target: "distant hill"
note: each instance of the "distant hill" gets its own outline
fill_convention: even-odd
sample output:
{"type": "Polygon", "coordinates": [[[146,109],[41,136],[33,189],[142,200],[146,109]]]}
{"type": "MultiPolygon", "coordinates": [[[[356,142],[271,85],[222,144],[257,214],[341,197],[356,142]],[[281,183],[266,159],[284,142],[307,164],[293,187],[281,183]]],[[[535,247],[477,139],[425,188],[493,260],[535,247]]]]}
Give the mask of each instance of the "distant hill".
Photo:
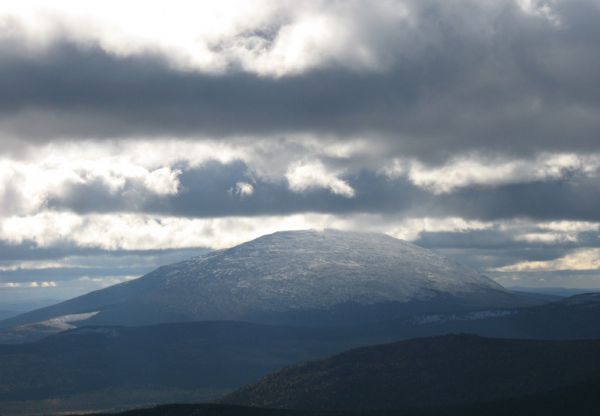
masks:
{"type": "Polygon", "coordinates": [[[378,322],[371,325],[371,332],[384,333],[388,332],[408,335],[402,338],[437,335],[452,333],[469,333],[490,337],[536,339],[583,339],[600,338],[600,293],[589,293],[561,299],[557,301],[529,308],[492,310],[464,313],[430,314],[417,315],[405,320],[397,321],[378,322]]]}
{"type": "Polygon", "coordinates": [[[507,288],[513,292],[520,293],[525,293],[541,295],[545,295],[553,297],[567,297],[587,293],[596,292],[600,291],[600,288],[576,288],[554,287],[532,287],[512,286],[507,288]]]}
{"type": "Polygon", "coordinates": [[[346,232],[329,230],[281,232],[265,236],[229,249],[212,252],[180,263],[162,267],[138,279],[97,291],[59,304],[23,314],[0,323],[0,342],[31,340],[69,328],[90,325],[144,325],[169,322],[214,320],[241,320],[260,323],[294,324],[306,326],[348,324],[401,318],[412,314],[528,306],[543,303],[530,297],[514,294],[476,271],[458,264],[427,249],[381,234],[346,232]]]}
{"type": "Polygon", "coordinates": [[[520,296],[528,297],[545,303],[551,302],[559,300],[565,296],[556,295],[541,293],[526,291],[521,291],[512,289],[508,289],[512,292],[520,296]]]}
{"type": "Polygon", "coordinates": [[[444,406],[498,400],[545,392],[594,379],[600,375],[600,341],[536,341],[493,339],[470,335],[449,335],[439,337],[416,339],[390,344],[355,349],[324,360],[308,363],[282,370],[227,396],[223,403],[271,408],[326,410],[352,410],[397,409],[416,407],[444,406]]]}

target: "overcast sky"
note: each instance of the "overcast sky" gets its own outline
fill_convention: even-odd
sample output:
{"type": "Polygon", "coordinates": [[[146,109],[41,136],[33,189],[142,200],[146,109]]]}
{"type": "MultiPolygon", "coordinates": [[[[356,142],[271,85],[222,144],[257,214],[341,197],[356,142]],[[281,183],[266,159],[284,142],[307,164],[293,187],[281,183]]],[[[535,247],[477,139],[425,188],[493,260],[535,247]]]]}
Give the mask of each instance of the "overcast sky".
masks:
{"type": "Polygon", "coordinates": [[[478,269],[507,286],[600,287],[600,0],[217,1],[3,1],[0,10],[0,305],[10,299],[64,298],[139,276],[159,265],[191,257],[206,248],[228,247],[279,229],[335,228],[384,232],[432,248],[478,269]]]}

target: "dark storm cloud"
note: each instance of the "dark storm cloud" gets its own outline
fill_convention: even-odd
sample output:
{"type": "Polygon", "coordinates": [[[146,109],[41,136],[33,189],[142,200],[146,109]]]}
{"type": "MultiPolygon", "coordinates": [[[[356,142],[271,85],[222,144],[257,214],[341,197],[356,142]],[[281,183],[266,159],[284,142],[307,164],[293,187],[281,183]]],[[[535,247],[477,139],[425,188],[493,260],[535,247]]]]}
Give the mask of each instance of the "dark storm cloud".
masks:
{"type": "Polygon", "coordinates": [[[570,152],[599,151],[600,106],[600,56],[596,50],[600,40],[600,9],[591,1],[561,2],[553,8],[560,25],[547,18],[526,13],[510,2],[498,7],[476,5],[466,1],[449,6],[439,2],[422,1],[409,4],[415,25],[382,34],[376,43],[388,58],[380,70],[352,70],[334,63],[297,75],[275,78],[250,74],[234,69],[218,76],[173,70],[158,56],[113,57],[93,47],[79,48],[65,41],[40,54],[25,53],[16,42],[1,45],[0,78],[0,129],[30,141],[61,137],[105,137],[179,135],[207,135],[223,137],[232,135],[273,136],[292,132],[334,135],[338,138],[356,134],[377,138],[398,154],[442,158],[473,150],[492,152],[515,153],[561,150],[570,152]]]}
{"type": "MultiPolygon", "coordinates": [[[[5,44],[2,52],[5,57],[0,65],[2,95],[0,109],[15,134],[46,139],[61,135],[91,137],[127,135],[191,135],[267,134],[294,131],[328,130],[349,132],[358,125],[352,116],[375,117],[383,108],[378,95],[385,92],[398,75],[374,76],[345,72],[323,72],[282,79],[265,78],[239,72],[222,76],[173,71],[158,57],[115,58],[98,49],[81,49],[69,44],[55,45],[40,58],[6,50],[5,44]],[[13,125],[9,117],[22,115],[25,110],[41,112],[31,116],[33,122],[39,117],[40,124],[23,125],[17,120],[13,125]],[[63,118],[63,112],[69,112],[70,118],[63,118]]],[[[416,93],[410,82],[397,86],[414,91],[401,97],[388,97],[394,101],[416,93]]]]}
{"type": "MultiPolygon", "coordinates": [[[[422,232],[414,242],[421,246],[435,250],[462,263],[480,270],[484,270],[506,266],[525,261],[545,261],[557,259],[565,256],[574,250],[583,247],[600,247],[600,233],[596,231],[583,232],[575,233],[575,239],[569,240],[560,240],[549,243],[519,240],[520,234],[524,231],[522,227],[512,227],[514,228],[500,229],[496,228],[481,230],[471,230],[459,232],[422,232]]],[[[529,232],[543,232],[548,230],[541,230],[531,227],[529,232]]]]}
{"type": "Polygon", "coordinates": [[[510,219],[516,217],[523,217],[538,220],[569,220],[600,221],[600,181],[596,175],[592,177],[580,177],[506,185],[495,187],[471,187],[463,189],[442,198],[445,209],[465,217],[486,220],[510,219]]]}

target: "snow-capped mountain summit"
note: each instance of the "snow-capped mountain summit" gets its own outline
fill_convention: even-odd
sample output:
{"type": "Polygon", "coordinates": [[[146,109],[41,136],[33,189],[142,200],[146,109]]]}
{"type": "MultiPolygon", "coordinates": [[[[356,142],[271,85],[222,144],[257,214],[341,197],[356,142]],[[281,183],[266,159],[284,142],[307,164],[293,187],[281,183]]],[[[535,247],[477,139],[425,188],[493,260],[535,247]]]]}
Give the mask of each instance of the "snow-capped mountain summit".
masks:
{"type": "Polygon", "coordinates": [[[104,289],[5,321],[2,326],[42,325],[67,315],[78,319],[71,319],[71,325],[78,326],[92,324],[131,325],[194,320],[243,320],[259,322],[300,322],[304,324],[319,322],[393,319],[416,308],[421,312],[440,311],[448,308],[469,309],[514,306],[522,300],[490,279],[473,270],[458,264],[433,252],[410,243],[381,234],[327,230],[278,232],[228,249],[216,251],[175,264],[162,267],[138,279],[104,289]]]}
{"type": "Polygon", "coordinates": [[[180,264],[164,276],[165,287],[185,288],[185,293],[196,291],[195,296],[200,296],[208,291],[215,296],[210,301],[232,302],[236,309],[248,308],[270,310],[326,309],[345,302],[368,304],[428,299],[440,293],[462,296],[485,290],[504,291],[502,287],[490,279],[421,247],[382,234],[347,232],[327,230],[312,231],[281,232],[265,236],[233,248],[202,256],[180,264]]]}

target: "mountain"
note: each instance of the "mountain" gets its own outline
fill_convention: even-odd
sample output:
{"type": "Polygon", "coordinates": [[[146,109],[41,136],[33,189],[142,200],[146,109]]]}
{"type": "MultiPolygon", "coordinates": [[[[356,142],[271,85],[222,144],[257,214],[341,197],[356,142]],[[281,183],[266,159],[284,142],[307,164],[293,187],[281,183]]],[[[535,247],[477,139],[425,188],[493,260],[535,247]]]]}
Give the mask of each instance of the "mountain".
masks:
{"type": "Polygon", "coordinates": [[[600,292],[596,292],[592,293],[586,293],[580,294],[565,298],[553,304],[547,306],[554,308],[559,307],[569,307],[573,308],[586,310],[595,309],[600,309],[600,292]]]}
{"type": "Polygon", "coordinates": [[[513,288],[508,289],[514,293],[518,295],[527,297],[538,300],[545,303],[551,302],[559,300],[565,296],[553,295],[549,294],[525,291],[514,290],[513,288]]]}
{"type": "Polygon", "coordinates": [[[416,339],[389,344],[355,349],[321,361],[311,362],[282,370],[225,397],[223,403],[271,408],[329,410],[375,410],[457,405],[505,399],[546,392],[572,385],[598,379],[600,375],[600,341],[533,341],[484,338],[472,335],[450,335],[440,337],[416,339]]]}
{"type": "Polygon", "coordinates": [[[162,267],[138,279],[104,289],[52,306],[21,315],[0,323],[0,329],[4,329],[3,341],[25,340],[33,334],[38,336],[84,325],[142,325],[167,322],[213,320],[230,320],[269,323],[312,325],[344,324],[397,318],[416,313],[424,313],[522,306],[537,303],[533,299],[515,294],[474,270],[467,268],[424,248],[381,234],[346,232],[329,230],[281,232],[265,236],[229,249],[212,252],[180,263],[162,267]]]}

